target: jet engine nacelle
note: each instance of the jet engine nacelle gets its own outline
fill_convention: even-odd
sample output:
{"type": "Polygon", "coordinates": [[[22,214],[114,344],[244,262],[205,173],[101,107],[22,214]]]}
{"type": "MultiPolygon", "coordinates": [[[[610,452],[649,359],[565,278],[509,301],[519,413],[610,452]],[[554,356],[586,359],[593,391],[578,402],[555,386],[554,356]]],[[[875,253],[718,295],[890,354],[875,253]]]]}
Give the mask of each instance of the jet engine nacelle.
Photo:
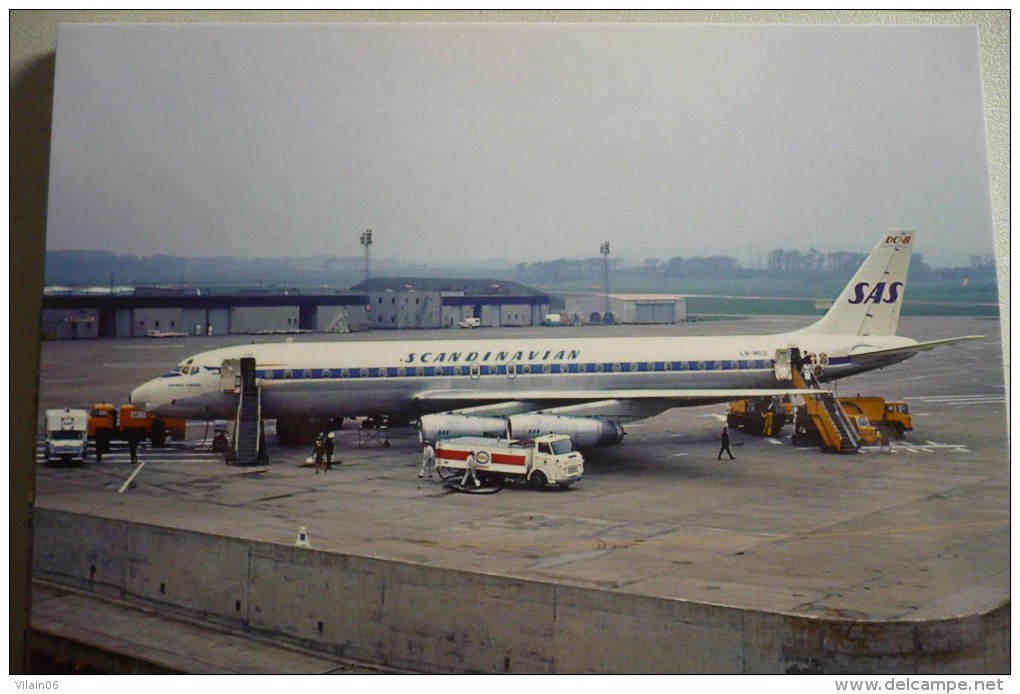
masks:
{"type": "Polygon", "coordinates": [[[575,448],[584,448],[608,446],[619,444],[623,440],[624,432],[622,426],[616,422],[591,418],[544,414],[522,414],[509,417],[509,433],[512,438],[532,438],[545,434],[560,434],[569,435],[575,448]]]}
{"type": "Polygon", "coordinates": [[[419,438],[423,443],[427,441],[433,443],[440,440],[462,436],[478,436],[496,438],[508,438],[507,419],[500,417],[491,417],[451,414],[428,414],[419,418],[419,438]]]}

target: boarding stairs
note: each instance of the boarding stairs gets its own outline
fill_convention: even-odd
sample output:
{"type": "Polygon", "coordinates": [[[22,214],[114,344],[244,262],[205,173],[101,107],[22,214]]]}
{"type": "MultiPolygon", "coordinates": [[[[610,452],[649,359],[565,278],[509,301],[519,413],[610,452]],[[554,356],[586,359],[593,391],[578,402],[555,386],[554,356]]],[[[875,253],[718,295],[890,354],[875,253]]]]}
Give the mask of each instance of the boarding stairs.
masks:
{"type": "Polygon", "coordinates": [[[341,311],[335,315],[330,324],[326,328],[324,332],[331,333],[349,333],[350,331],[348,320],[348,316],[346,311],[341,311]]]}
{"type": "Polygon", "coordinates": [[[268,461],[266,450],[264,431],[261,420],[261,391],[255,371],[255,360],[251,358],[240,358],[239,402],[235,421],[233,443],[227,455],[227,462],[239,465],[251,465],[268,461]]]}
{"type": "Polygon", "coordinates": [[[817,392],[803,394],[805,409],[820,437],[820,445],[823,450],[839,453],[857,453],[860,445],[858,433],[832,392],[823,390],[814,374],[809,370],[806,379],[800,368],[793,368],[792,373],[794,387],[805,390],[812,390],[817,392]]]}

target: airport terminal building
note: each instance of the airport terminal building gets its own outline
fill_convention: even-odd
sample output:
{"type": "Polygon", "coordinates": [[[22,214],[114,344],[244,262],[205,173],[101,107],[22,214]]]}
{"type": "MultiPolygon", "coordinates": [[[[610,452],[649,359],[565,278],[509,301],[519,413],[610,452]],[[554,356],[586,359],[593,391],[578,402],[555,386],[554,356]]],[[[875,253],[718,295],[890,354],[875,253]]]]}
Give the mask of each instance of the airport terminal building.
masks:
{"type": "Polygon", "coordinates": [[[157,337],[191,335],[258,334],[452,328],[465,318],[478,316],[482,327],[514,327],[540,325],[549,310],[550,297],[517,283],[486,280],[447,280],[412,278],[370,279],[349,290],[336,290],[331,293],[309,293],[298,290],[246,290],[233,294],[215,293],[194,288],[141,288],[121,293],[86,293],[67,291],[43,295],[42,332],[43,339],[72,339],[114,337],[157,337]]]}

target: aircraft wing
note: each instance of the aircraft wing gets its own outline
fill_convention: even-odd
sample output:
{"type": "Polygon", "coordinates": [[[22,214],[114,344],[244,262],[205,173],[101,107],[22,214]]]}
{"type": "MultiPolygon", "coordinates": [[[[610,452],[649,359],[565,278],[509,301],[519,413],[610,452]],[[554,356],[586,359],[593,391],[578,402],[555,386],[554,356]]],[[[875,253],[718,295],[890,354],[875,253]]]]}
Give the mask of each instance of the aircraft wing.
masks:
{"type": "Polygon", "coordinates": [[[791,395],[820,392],[816,390],[774,388],[770,389],[634,389],[612,390],[551,390],[477,391],[439,390],[425,391],[416,395],[416,400],[433,401],[461,401],[484,402],[523,401],[542,404],[613,400],[620,401],[666,401],[675,406],[685,406],[714,403],[743,398],[791,395]]]}

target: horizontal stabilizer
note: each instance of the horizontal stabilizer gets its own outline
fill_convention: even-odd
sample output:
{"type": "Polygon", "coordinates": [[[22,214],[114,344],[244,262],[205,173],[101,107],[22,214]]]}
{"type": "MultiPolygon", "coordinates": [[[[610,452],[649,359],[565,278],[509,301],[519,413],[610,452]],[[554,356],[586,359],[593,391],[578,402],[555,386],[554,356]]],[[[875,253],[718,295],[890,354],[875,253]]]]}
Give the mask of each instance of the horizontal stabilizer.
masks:
{"type": "Polygon", "coordinates": [[[864,345],[850,350],[850,359],[856,368],[868,369],[881,368],[910,358],[919,352],[925,352],[929,350],[972,340],[980,340],[984,335],[968,335],[960,338],[948,338],[944,340],[933,340],[926,342],[919,342],[899,347],[891,347],[884,349],[877,349],[864,345]]]}
{"type": "Polygon", "coordinates": [[[916,343],[900,347],[877,350],[863,348],[859,351],[851,349],[850,358],[856,364],[866,364],[873,361],[889,360],[894,362],[903,360],[919,352],[932,350],[938,347],[950,345],[972,340],[983,339],[984,335],[971,335],[916,343]]]}

